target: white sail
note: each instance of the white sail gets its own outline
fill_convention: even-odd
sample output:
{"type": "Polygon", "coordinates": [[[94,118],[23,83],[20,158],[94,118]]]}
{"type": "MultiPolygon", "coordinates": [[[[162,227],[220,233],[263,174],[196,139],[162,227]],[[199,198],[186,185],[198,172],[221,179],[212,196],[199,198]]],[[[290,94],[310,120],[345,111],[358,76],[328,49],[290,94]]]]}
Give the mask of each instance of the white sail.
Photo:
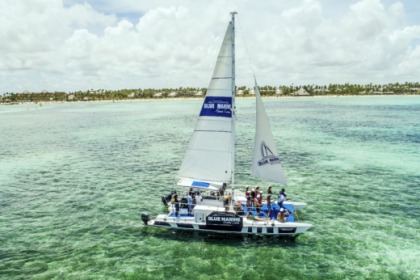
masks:
{"type": "Polygon", "coordinates": [[[214,72],[203,103],[192,138],[178,174],[181,182],[191,182],[187,185],[205,186],[209,183],[216,185],[220,185],[224,183],[231,183],[234,166],[234,144],[235,132],[234,127],[235,121],[233,117],[234,99],[234,36],[233,15],[232,20],[229,25],[224,38],[217,60],[214,72]]]}
{"type": "Polygon", "coordinates": [[[285,176],[281,165],[280,160],[274,141],[269,122],[260,94],[260,93],[256,80],[255,83],[256,105],[256,128],[252,169],[251,175],[260,178],[287,185],[285,176]]]}

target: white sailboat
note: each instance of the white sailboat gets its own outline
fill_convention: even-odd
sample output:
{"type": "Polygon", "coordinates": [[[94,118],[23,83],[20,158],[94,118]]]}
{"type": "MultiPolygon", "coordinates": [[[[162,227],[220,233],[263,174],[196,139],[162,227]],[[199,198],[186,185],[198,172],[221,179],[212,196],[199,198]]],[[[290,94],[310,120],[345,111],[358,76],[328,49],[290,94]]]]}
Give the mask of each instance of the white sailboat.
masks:
{"type": "MultiPolygon", "coordinates": [[[[153,219],[146,213],[142,213],[142,220],[147,225],[177,230],[183,230],[232,234],[270,235],[277,236],[293,236],[306,232],[312,225],[295,221],[295,211],[293,204],[283,205],[288,211],[281,212],[281,219],[277,220],[278,205],[274,203],[268,208],[257,209],[250,207],[246,208],[246,202],[239,192],[235,190],[235,23],[235,12],[233,12],[219,53],[214,71],[189,145],[178,174],[178,185],[187,187],[204,193],[208,190],[209,194],[202,197],[202,203],[192,208],[191,204],[187,207],[179,207],[179,202],[169,204],[169,214],[161,214],[153,219]],[[229,185],[231,189],[231,194],[226,203],[216,192],[222,189],[226,192],[229,185]],[[257,218],[257,212],[264,215],[257,218]]],[[[286,185],[286,180],[275,145],[268,120],[256,81],[255,80],[256,102],[256,120],[255,149],[251,174],[257,177],[286,185]]]]}

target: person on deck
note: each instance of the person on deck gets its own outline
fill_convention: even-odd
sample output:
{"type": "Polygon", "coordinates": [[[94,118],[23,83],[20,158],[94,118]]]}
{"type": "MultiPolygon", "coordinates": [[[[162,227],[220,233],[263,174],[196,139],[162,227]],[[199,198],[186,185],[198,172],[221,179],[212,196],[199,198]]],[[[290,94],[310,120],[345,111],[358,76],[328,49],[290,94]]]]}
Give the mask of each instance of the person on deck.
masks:
{"type": "Polygon", "coordinates": [[[281,193],[286,197],[287,197],[287,193],[286,195],[285,190],[283,187],[280,192],[281,193]]]}
{"type": "Polygon", "coordinates": [[[237,215],[242,215],[240,216],[244,215],[244,211],[242,207],[242,205],[240,201],[238,201],[235,203],[234,210],[237,215]]]}
{"type": "Polygon", "coordinates": [[[287,218],[285,216],[290,214],[288,210],[282,207],[281,206],[280,210],[277,215],[277,220],[280,222],[286,222],[287,218]]]}
{"type": "Polygon", "coordinates": [[[267,206],[270,210],[271,208],[271,202],[272,188],[270,185],[267,190],[267,206]]]}
{"type": "Polygon", "coordinates": [[[200,205],[202,200],[201,193],[199,192],[197,192],[195,197],[196,201],[196,205],[200,205]]]}
{"type": "Polygon", "coordinates": [[[193,204],[192,192],[189,192],[188,197],[187,195],[188,211],[189,216],[192,212],[193,204]]]}
{"type": "Polygon", "coordinates": [[[258,214],[254,216],[255,215],[251,215],[253,214],[249,212],[247,215],[247,219],[251,220],[260,221],[266,221],[270,218],[262,218],[258,217],[258,214]]]}
{"type": "Polygon", "coordinates": [[[267,199],[266,197],[267,201],[268,215],[268,217],[270,217],[271,211],[271,200],[272,192],[272,188],[270,185],[267,190],[267,199]]]}
{"type": "Polygon", "coordinates": [[[260,191],[258,195],[257,194],[257,198],[259,205],[262,205],[263,203],[263,191],[260,191]]]}
{"type": "Polygon", "coordinates": [[[251,207],[255,207],[255,208],[258,214],[260,211],[260,209],[262,205],[259,202],[257,198],[257,195],[255,191],[252,191],[251,194],[251,207]]]}
{"type": "Polygon", "coordinates": [[[224,196],[224,206],[229,206],[231,201],[232,197],[231,193],[228,193],[228,195],[224,196]]]}
{"type": "Polygon", "coordinates": [[[287,196],[285,192],[285,190],[283,187],[282,189],[279,193],[278,198],[278,204],[281,209],[283,206],[284,201],[288,200],[287,199],[287,196]]]}
{"type": "Polygon", "coordinates": [[[226,182],[225,184],[224,182],[222,186],[219,190],[220,196],[224,196],[227,186],[226,182]]]}
{"type": "Polygon", "coordinates": [[[179,210],[180,206],[179,203],[178,196],[175,192],[174,197],[175,212],[175,216],[178,217],[179,215],[179,210]]]}
{"type": "Polygon", "coordinates": [[[177,195],[177,192],[175,191],[173,191],[170,202],[173,203],[176,201],[174,199],[175,195],[177,195]]]}
{"type": "Polygon", "coordinates": [[[251,207],[251,194],[249,190],[249,186],[246,186],[245,192],[246,202],[246,206],[247,208],[251,207]]]}

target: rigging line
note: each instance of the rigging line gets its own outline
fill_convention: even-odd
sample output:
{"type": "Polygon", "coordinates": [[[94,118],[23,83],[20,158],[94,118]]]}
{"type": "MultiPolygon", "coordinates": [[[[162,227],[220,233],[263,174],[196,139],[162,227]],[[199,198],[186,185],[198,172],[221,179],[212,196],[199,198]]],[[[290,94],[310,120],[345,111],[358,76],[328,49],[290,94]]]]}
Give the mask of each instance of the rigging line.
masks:
{"type": "Polygon", "coordinates": [[[251,57],[248,46],[246,41],[245,34],[242,28],[241,21],[237,21],[239,26],[241,36],[240,36],[245,47],[246,52],[247,56],[248,59],[251,66],[251,70],[254,77],[255,78],[254,64],[251,57]]]}

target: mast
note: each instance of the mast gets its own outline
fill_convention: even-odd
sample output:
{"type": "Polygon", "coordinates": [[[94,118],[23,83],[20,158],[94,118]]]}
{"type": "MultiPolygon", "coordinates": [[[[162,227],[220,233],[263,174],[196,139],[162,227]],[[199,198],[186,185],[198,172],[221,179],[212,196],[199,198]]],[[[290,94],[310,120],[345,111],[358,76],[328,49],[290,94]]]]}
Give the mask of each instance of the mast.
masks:
{"type": "Polygon", "coordinates": [[[235,74],[235,15],[238,13],[234,11],[230,13],[232,18],[231,23],[232,21],[232,106],[231,110],[232,118],[231,116],[232,122],[232,131],[233,135],[232,146],[232,166],[231,173],[232,171],[231,180],[231,184],[232,194],[231,204],[233,204],[234,193],[235,173],[235,136],[236,132],[235,123],[235,107],[236,109],[235,102],[236,91],[235,74]]]}

